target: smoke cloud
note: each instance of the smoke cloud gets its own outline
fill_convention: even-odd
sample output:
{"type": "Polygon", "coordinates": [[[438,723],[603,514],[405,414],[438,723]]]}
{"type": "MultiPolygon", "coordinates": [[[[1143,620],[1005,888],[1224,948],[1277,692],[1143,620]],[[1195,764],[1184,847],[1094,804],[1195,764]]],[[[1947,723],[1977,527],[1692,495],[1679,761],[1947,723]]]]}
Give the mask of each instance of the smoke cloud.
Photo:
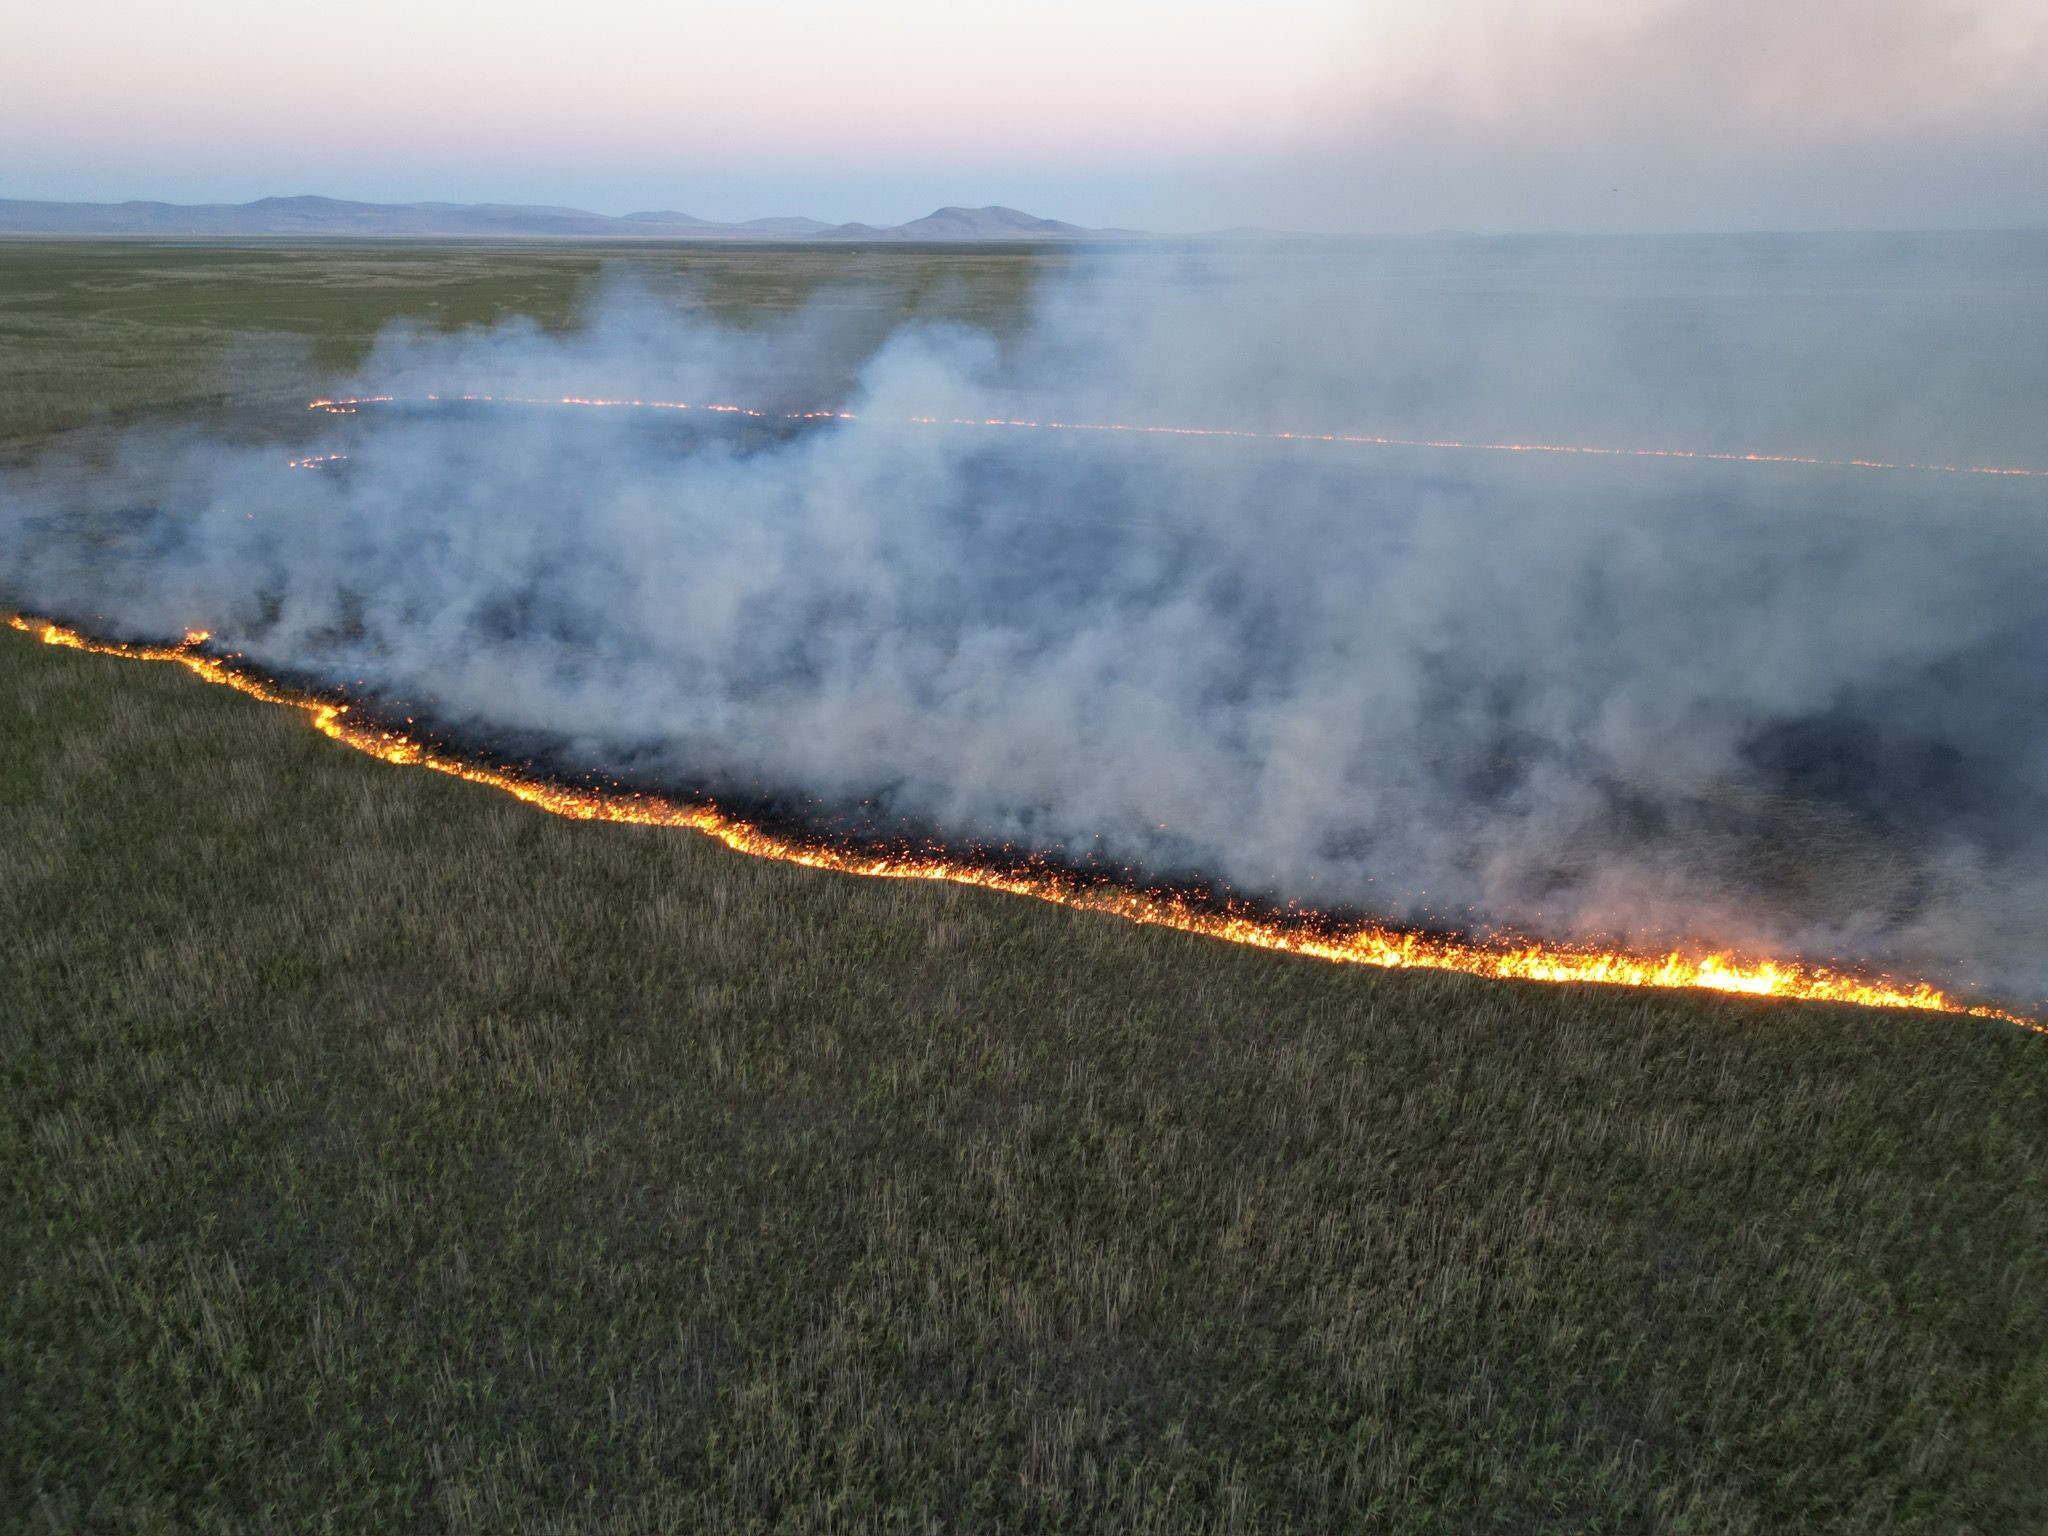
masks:
{"type": "Polygon", "coordinates": [[[339,390],[399,397],[319,424],[333,468],[290,472],[277,446],[192,427],[141,429],[0,473],[0,598],[112,633],[166,636],[196,625],[265,665],[403,702],[471,740],[653,785],[1062,856],[1327,909],[1563,938],[1741,946],[1873,964],[2032,1001],[2048,990],[2048,481],[1686,460],[1626,460],[954,425],[952,418],[1181,425],[2048,466],[2048,315],[2037,236],[1993,239],[1419,243],[1259,254],[1110,256],[1048,276],[1021,333],[915,323],[874,344],[827,301],[772,329],[731,329],[629,289],[607,289],[573,332],[393,333],[339,390]],[[685,413],[450,403],[461,394],[691,401],[685,413]],[[783,413],[831,406],[859,420],[795,423],[783,413]],[[703,413],[712,400],[760,407],[761,418],[703,413]]]}

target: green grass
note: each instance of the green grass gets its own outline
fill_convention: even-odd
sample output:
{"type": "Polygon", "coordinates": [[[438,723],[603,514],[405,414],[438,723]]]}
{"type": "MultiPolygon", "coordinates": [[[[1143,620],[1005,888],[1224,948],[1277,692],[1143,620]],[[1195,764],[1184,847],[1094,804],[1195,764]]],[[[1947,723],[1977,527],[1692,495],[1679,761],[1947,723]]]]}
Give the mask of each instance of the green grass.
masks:
{"type": "Polygon", "coordinates": [[[1003,330],[1020,320],[1034,273],[1065,259],[1004,249],[635,247],[371,244],[319,247],[0,240],[0,437],[32,437],[147,410],[299,403],[362,358],[379,328],[398,318],[447,330],[487,324],[517,313],[556,328],[572,323],[595,278],[634,285],[665,301],[695,306],[727,323],[759,325],[815,307],[851,359],[905,316],[969,321],[1003,330]]]}
{"type": "MultiPolygon", "coordinates": [[[[297,718],[164,668],[50,650],[0,630],[0,1210],[0,1522],[22,1530],[2034,1531],[2048,1525],[2048,1039],[1980,1022],[1703,996],[1504,984],[1327,967],[960,888],[863,881],[744,859],[692,835],[561,822],[484,789],[378,764],[318,738],[297,718]]],[[[172,373],[185,365],[181,331],[119,342],[172,373]]],[[[442,290],[429,283],[366,297],[362,317],[442,290]]]]}

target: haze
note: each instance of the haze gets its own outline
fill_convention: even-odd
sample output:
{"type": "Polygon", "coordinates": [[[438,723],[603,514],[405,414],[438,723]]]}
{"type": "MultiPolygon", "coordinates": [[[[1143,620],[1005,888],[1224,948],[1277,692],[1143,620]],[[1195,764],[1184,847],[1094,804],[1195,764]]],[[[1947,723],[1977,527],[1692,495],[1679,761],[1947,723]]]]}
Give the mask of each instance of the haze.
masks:
{"type": "Polygon", "coordinates": [[[1326,231],[1672,230],[2010,227],[2048,224],[2048,14],[2035,0],[1805,0],[1801,4],[1581,1],[1527,8],[1498,0],[1275,0],[1263,5],[1068,0],[1004,9],[893,0],[861,8],[782,0],[744,7],[610,3],[568,10],[536,3],[283,7],[233,0],[199,9],[91,0],[16,15],[0,65],[0,197],[225,201],[308,192],[374,200],[539,201],[613,212],[675,207],[711,219],[783,214],[896,223],[943,203],[1006,203],[1077,222],[1194,230],[1244,224],[1326,231]]]}

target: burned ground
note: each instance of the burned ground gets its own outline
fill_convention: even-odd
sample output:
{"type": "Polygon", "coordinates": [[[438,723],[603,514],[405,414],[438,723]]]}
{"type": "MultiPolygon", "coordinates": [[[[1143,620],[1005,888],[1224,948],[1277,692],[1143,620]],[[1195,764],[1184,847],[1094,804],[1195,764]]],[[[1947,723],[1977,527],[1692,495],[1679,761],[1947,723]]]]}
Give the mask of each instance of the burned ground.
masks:
{"type": "MultiPolygon", "coordinates": [[[[2034,1168],[2048,1119],[2048,1041],[1980,1021],[1335,969],[970,891],[866,882],[747,860],[688,836],[559,822],[472,787],[388,769],[174,671],[52,651],[0,634],[0,1010],[6,1030],[7,1309],[0,1500],[26,1528],[919,1528],[1333,1529],[2033,1529],[2047,1510],[2048,1209],[2034,1168]]],[[[1830,765],[1796,741],[1771,760],[1809,797],[1830,765]]]]}

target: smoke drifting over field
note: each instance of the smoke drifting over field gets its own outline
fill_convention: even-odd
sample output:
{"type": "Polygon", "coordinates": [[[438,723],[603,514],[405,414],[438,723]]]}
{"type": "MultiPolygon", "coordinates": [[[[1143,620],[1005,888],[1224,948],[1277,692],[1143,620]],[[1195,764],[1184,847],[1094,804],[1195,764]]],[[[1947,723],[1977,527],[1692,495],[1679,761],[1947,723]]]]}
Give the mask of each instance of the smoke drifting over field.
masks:
{"type": "Polygon", "coordinates": [[[1313,906],[1570,938],[1727,944],[1860,960],[2035,999],[2048,978],[2048,493],[2041,480],[1743,464],[1555,459],[1318,444],[945,427],[911,418],[1008,418],[1613,444],[2048,467],[2048,315],[2038,247],[1816,245],[1420,246],[1257,259],[1118,258],[1048,281],[1022,335],[908,326],[871,351],[818,308],[775,330],[730,330],[616,290],[572,334],[390,335],[351,386],[398,400],[331,421],[293,451],[349,455],[315,473],[284,469],[285,452],[196,431],[145,430],[0,475],[0,598],[112,633],[169,636],[196,625],[265,664],[399,700],[470,738],[649,783],[1108,862],[1313,906]],[[447,403],[460,394],[746,403],[766,417],[447,403]],[[783,413],[831,405],[859,422],[791,423],[783,413]]]}

